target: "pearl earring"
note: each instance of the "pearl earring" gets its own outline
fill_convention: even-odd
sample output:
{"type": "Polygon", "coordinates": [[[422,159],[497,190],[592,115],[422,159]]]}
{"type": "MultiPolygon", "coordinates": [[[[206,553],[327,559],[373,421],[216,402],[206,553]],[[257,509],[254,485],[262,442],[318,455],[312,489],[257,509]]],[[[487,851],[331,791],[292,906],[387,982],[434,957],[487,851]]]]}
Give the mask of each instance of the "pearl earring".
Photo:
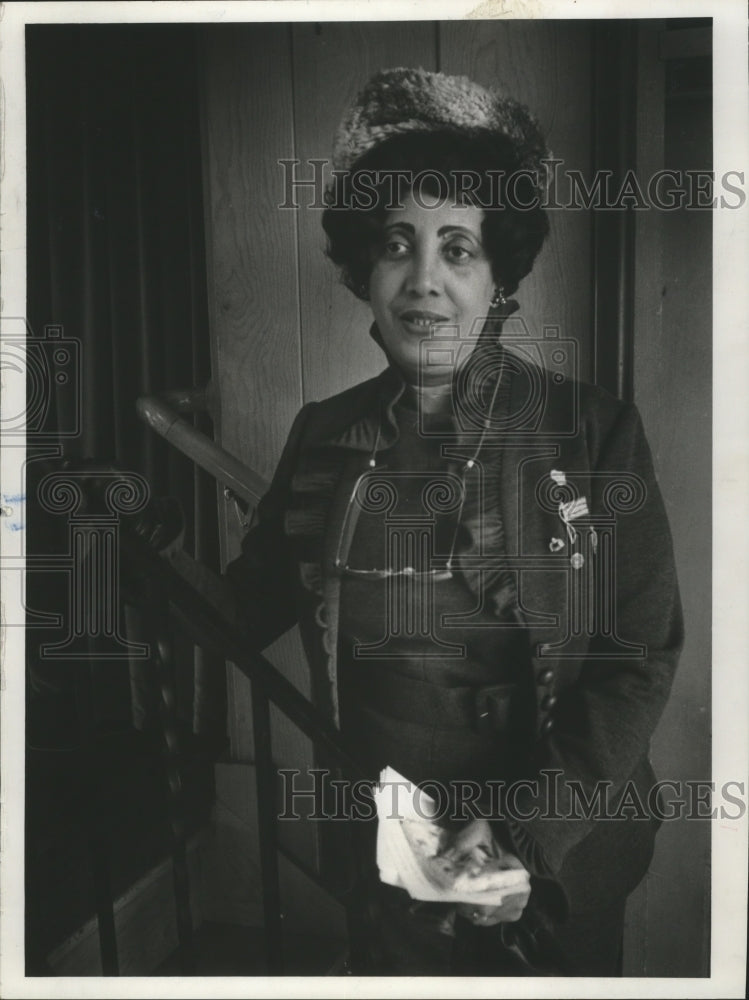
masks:
{"type": "Polygon", "coordinates": [[[491,300],[490,304],[492,308],[497,308],[506,305],[507,300],[504,295],[502,286],[500,285],[495,288],[495,292],[491,300]]]}

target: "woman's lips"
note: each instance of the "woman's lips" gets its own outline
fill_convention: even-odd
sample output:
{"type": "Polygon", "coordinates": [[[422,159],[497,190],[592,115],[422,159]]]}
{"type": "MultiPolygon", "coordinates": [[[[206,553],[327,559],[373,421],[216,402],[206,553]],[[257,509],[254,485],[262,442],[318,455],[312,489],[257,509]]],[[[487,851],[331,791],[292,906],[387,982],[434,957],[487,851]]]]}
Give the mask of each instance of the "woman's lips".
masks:
{"type": "Polygon", "coordinates": [[[412,310],[407,310],[399,315],[400,322],[411,332],[417,333],[422,336],[429,333],[432,327],[438,324],[448,322],[448,317],[438,314],[426,311],[412,310]]]}

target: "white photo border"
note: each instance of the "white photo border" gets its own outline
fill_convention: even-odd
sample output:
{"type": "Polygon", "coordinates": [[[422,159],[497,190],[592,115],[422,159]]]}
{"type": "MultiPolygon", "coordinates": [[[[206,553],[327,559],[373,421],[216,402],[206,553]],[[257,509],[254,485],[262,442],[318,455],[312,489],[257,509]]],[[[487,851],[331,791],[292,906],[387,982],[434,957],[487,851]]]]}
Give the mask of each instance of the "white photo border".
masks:
{"type": "MultiPolygon", "coordinates": [[[[24,317],[26,310],[25,24],[89,22],[110,23],[267,21],[446,20],[462,18],[569,18],[582,19],[680,17],[714,18],[714,164],[716,177],[732,169],[749,173],[749,76],[747,72],[747,10],[743,0],[603,0],[486,0],[482,3],[406,0],[358,0],[355,6],[345,0],[259,0],[255,2],[5,3],[0,11],[2,124],[0,156],[0,267],[1,317],[24,317]]],[[[746,779],[749,756],[749,623],[749,560],[747,502],[749,495],[749,280],[749,209],[715,209],[713,219],[714,362],[713,567],[713,780],[719,788],[726,781],[746,779]]],[[[0,871],[0,995],[7,997],[106,997],[387,996],[496,996],[497,980],[474,978],[462,982],[444,979],[217,978],[32,978],[24,975],[23,920],[24,765],[24,629],[3,627],[0,648],[2,819],[0,871]]],[[[728,824],[712,823],[712,975],[698,979],[511,979],[506,987],[516,997],[665,997],[738,997],[745,995],[747,895],[747,836],[749,816],[728,824]]],[[[3,623],[23,613],[17,575],[3,571],[3,623]]],[[[4,482],[19,482],[25,449],[2,447],[0,468],[4,482]]],[[[2,413],[21,413],[24,397],[2,392],[2,413]]],[[[2,532],[2,552],[8,555],[8,532],[2,532]]]]}

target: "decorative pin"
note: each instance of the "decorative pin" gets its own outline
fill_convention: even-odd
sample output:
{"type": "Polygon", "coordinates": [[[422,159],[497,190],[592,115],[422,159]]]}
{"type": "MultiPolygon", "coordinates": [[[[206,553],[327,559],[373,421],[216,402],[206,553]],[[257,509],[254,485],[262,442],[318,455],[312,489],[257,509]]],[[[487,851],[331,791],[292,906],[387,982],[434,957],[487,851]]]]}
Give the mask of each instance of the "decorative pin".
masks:
{"type": "Polygon", "coordinates": [[[560,517],[566,522],[588,515],[589,511],[586,497],[582,496],[565,503],[560,503],[559,508],[560,517]]]}
{"type": "Polygon", "coordinates": [[[577,535],[576,531],[571,523],[572,520],[585,516],[589,513],[587,500],[584,496],[571,500],[566,503],[560,502],[559,507],[559,515],[566,526],[570,542],[574,545],[577,535]]]}
{"type": "Polygon", "coordinates": [[[557,470],[551,470],[550,476],[554,482],[561,486],[566,485],[566,475],[563,471],[557,470]]]}
{"type": "Polygon", "coordinates": [[[549,550],[553,553],[559,552],[560,550],[564,548],[565,543],[563,539],[557,537],[553,537],[549,543],[549,550]]]}
{"type": "Polygon", "coordinates": [[[577,552],[571,556],[570,561],[573,569],[577,570],[581,569],[584,564],[584,557],[581,553],[577,552]]]}

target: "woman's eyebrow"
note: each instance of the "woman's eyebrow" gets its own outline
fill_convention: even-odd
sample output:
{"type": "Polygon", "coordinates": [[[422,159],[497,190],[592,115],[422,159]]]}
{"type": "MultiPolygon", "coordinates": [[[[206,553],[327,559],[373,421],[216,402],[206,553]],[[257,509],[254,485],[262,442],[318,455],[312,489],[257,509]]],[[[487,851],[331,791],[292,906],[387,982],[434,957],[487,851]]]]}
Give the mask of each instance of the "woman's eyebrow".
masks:
{"type": "Polygon", "coordinates": [[[458,225],[445,225],[438,230],[438,235],[441,236],[447,235],[456,232],[470,236],[475,239],[478,238],[476,233],[470,228],[458,225]]]}
{"type": "MultiPolygon", "coordinates": [[[[470,236],[475,239],[479,239],[476,233],[470,228],[458,225],[444,225],[438,230],[437,235],[441,237],[456,232],[470,236]]],[[[384,230],[389,231],[396,229],[401,229],[407,231],[410,235],[415,235],[416,230],[413,224],[405,222],[396,221],[386,225],[384,230]]]]}

